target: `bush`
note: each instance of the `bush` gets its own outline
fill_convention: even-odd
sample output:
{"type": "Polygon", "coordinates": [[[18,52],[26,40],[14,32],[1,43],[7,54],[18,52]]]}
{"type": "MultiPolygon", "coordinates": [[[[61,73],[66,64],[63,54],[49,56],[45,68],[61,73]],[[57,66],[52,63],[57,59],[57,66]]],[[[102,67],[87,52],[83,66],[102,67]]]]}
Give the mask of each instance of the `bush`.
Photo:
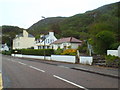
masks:
{"type": "Polygon", "coordinates": [[[2,51],[2,54],[7,55],[11,55],[11,51],[2,51]]]}
{"type": "Polygon", "coordinates": [[[57,48],[59,49],[55,50],[55,54],[58,55],[60,55],[63,51],[63,49],[57,48]]]}
{"type": "Polygon", "coordinates": [[[64,50],[62,54],[61,52],[61,55],[76,55],[77,54],[77,50],[75,49],[66,49],[68,50],[64,50]]]}
{"type": "Polygon", "coordinates": [[[115,67],[119,67],[120,65],[120,58],[116,56],[113,56],[109,55],[105,57],[106,61],[106,65],[108,66],[115,67]]]}
{"type": "Polygon", "coordinates": [[[21,54],[21,49],[16,49],[12,50],[12,53],[15,54],[21,54]]]}
{"type": "Polygon", "coordinates": [[[54,50],[52,49],[20,49],[18,50],[13,50],[14,55],[15,54],[19,54],[30,55],[35,55],[44,56],[44,50],[45,52],[46,57],[47,56],[51,56],[49,55],[54,54],[54,50]],[[16,51],[18,52],[15,52],[16,51]]]}

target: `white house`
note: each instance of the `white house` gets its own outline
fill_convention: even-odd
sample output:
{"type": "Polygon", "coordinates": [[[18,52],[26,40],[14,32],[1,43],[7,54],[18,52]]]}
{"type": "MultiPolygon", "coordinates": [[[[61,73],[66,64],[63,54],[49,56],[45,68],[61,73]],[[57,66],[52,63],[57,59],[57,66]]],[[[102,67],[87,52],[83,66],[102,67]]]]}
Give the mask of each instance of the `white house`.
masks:
{"type": "Polygon", "coordinates": [[[36,41],[36,45],[35,43],[34,49],[45,49],[43,48],[47,49],[51,48],[50,45],[52,43],[58,39],[54,36],[54,32],[49,32],[49,34],[47,35],[41,35],[39,39],[37,40],[36,41]]]}
{"type": "Polygon", "coordinates": [[[28,33],[26,30],[23,30],[23,33],[18,35],[16,35],[16,36],[13,40],[13,49],[25,49],[29,48],[34,47],[35,41],[35,37],[33,35],[29,34],[28,33]]]}
{"type": "Polygon", "coordinates": [[[5,44],[1,44],[0,46],[0,50],[3,51],[9,51],[9,48],[6,43],[5,44]]]}
{"type": "Polygon", "coordinates": [[[73,37],[68,37],[66,38],[62,38],[56,41],[51,44],[51,47],[56,50],[59,48],[62,49],[66,49],[70,48],[73,49],[77,49],[80,45],[81,47],[82,41],[77,39],[73,37]]]}

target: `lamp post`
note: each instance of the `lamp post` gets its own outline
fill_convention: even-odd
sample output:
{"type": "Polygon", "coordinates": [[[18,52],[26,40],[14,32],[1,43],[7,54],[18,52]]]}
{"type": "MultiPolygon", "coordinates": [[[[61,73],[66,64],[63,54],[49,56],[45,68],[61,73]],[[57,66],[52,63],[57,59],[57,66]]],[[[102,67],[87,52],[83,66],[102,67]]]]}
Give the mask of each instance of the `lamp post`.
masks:
{"type": "Polygon", "coordinates": [[[11,37],[9,37],[10,41],[10,53],[12,49],[11,41],[11,37]]]}
{"type": "MultiPolygon", "coordinates": [[[[44,39],[43,37],[44,43],[44,49],[43,47],[44,51],[44,61],[45,59],[45,33],[44,35],[44,39]]],[[[44,19],[46,18],[44,16],[40,16],[44,19]]]]}
{"type": "Polygon", "coordinates": [[[45,59],[45,34],[44,36],[44,61],[45,59]]]}

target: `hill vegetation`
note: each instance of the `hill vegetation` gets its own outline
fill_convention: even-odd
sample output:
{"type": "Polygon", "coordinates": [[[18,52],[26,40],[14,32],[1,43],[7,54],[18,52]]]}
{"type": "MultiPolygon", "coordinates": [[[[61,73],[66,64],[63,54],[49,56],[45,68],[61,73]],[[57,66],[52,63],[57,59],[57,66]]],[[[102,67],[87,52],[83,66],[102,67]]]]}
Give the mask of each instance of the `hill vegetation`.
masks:
{"type": "Polygon", "coordinates": [[[3,27],[2,25],[2,42],[3,44],[6,43],[8,44],[8,46],[12,45],[12,41],[15,37],[17,35],[21,33],[22,33],[23,29],[24,28],[20,28],[16,26],[8,26],[4,25],[3,27]]]}
{"type": "MultiPolygon", "coordinates": [[[[120,21],[120,12],[118,8],[119,8],[120,2],[116,2],[118,3],[115,3],[103,6],[91,11],[88,11],[82,14],[77,14],[73,16],[69,17],[56,17],[46,18],[41,20],[34,24],[30,27],[28,28],[28,32],[32,34],[38,38],[41,33],[45,33],[45,34],[52,30],[53,31],[54,31],[57,38],[65,37],[69,37],[70,36],[75,37],[78,39],[83,40],[88,42],[93,46],[94,52],[98,54],[102,54],[106,52],[107,49],[117,49],[118,45],[120,45],[120,27],[119,29],[118,24],[120,21]]],[[[14,37],[15,33],[21,32],[21,29],[17,29],[20,30],[11,35],[14,37]]],[[[6,33],[12,33],[13,33],[14,29],[13,31],[7,32],[6,33]]],[[[3,33],[5,33],[4,28],[3,29],[3,33]]],[[[5,27],[7,26],[2,26],[5,27]]]]}

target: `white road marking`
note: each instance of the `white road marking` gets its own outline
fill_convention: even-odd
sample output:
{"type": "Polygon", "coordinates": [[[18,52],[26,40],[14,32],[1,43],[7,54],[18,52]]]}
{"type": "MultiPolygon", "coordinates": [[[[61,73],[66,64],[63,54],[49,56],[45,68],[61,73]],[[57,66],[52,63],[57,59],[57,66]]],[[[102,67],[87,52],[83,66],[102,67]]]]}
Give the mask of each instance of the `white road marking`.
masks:
{"type": "Polygon", "coordinates": [[[68,68],[70,67],[62,66],[57,66],[60,67],[64,68],[68,68]]]}
{"type": "Polygon", "coordinates": [[[68,80],[67,80],[55,75],[52,75],[56,78],[62,80],[73,85],[83,89],[88,90],[88,89],[84,87],[72,82],[68,80]]]}
{"type": "Polygon", "coordinates": [[[29,66],[29,67],[42,72],[46,72],[45,71],[32,66],[29,66]]]}
{"type": "Polygon", "coordinates": [[[18,61],[19,64],[26,65],[25,63],[19,62],[18,61]]]}

